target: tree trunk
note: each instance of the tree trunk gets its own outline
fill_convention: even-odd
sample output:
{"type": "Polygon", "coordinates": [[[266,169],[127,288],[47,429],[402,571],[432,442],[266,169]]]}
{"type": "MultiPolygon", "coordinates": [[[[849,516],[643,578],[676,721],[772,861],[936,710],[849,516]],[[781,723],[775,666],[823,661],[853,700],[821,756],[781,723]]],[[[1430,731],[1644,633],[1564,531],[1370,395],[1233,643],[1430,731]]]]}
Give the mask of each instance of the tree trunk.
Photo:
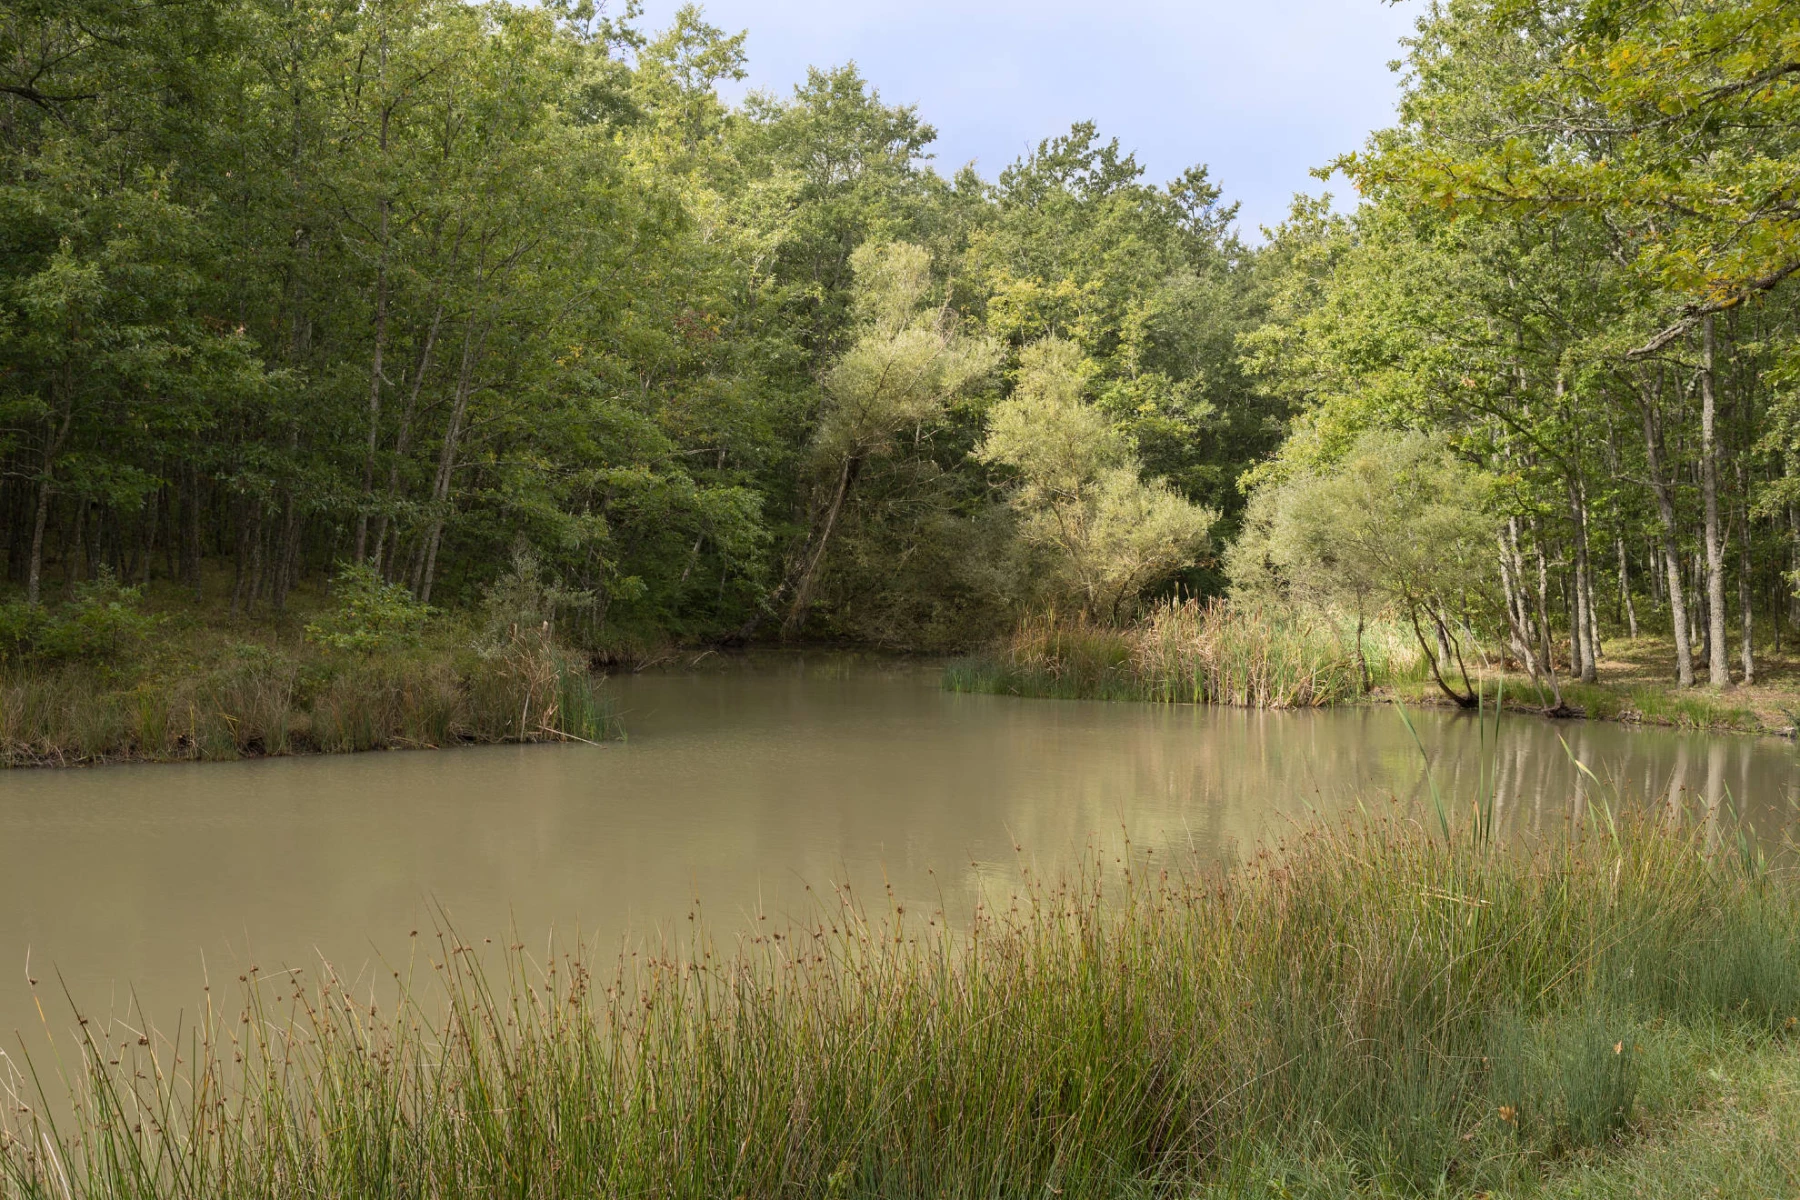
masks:
{"type": "Polygon", "coordinates": [[[1623,536],[1619,535],[1616,540],[1620,588],[1623,612],[1627,625],[1629,637],[1634,640],[1639,636],[1638,625],[1633,598],[1630,590],[1629,563],[1623,536]]]}
{"type": "Polygon", "coordinates": [[[1703,354],[1700,380],[1702,395],[1702,430],[1701,465],[1705,528],[1706,584],[1708,631],[1707,643],[1710,683],[1717,688],[1729,687],[1731,683],[1726,642],[1724,572],[1724,550],[1720,527],[1717,450],[1715,431],[1716,409],[1714,378],[1715,335],[1713,318],[1709,315],[1703,320],[1703,354]]]}
{"type": "MultiPolygon", "coordinates": [[[[377,518],[374,541],[375,545],[374,570],[391,579],[393,575],[386,551],[391,506],[398,499],[401,464],[409,449],[412,424],[416,413],[423,380],[428,373],[443,314],[443,305],[440,299],[435,308],[420,355],[411,378],[407,401],[396,434],[387,484],[388,504],[377,518]]],[[[397,532],[394,543],[397,550],[400,539],[397,532]]]]}
{"type": "Polygon", "coordinates": [[[40,480],[35,508],[32,537],[27,576],[27,604],[35,608],[40,602],[43,553],[43,546],[52,487],[47,467],[46,472],[40,480]]]}
{"type": "MultiPolygon", "coordinates": [[[[390,201],[385,191],[378,202],[378,247],[374,328],[368,408],[368,423],[362,484],[362,500],[356,519],[353,549],[353,563],[361,565],[365,558],[378,441],[383,377],[383,357],[387,332],[387,278],[389,247],[389,219],[390,201]]],[[[383,93],[379,146],[384,170],[388,150],[391,105],[388,97],[383,93]]],[[[379,51],[381,72],[384,85],[387,48],[384,30],[379,51]]],[[[384,177],[380,183],[385,188],[388,181],[384,177]]]]}
{"type": "Polygon", "coordinates": [[[435,576],[435,566],[445,524],[445,511],[449,502],[458,439],[474,387],[474,368],[485,340],[486,326],[466,330],[453,407],[442,445],[433,490],[433,518],[425,541],[421,579],[417,593],[421,602],[429,604],[435,576]]]}
{"type": "Polygon", "coordinates": [[[1754,542],[1750,514],[1750,494],[1743,456],[1739,455],[1736,469],[1737,478],[1743,501],[1743,528],[1738,586],[1741,623],[1741,654],[1743,670],[1742,684],[1749,686],[1755,682],[1752,587],[1754,542]]]}
{"type": "Polygon", "coordinates": [[[1574,557],[1572,586],[1571,643],[1578,677],[1583,683],[1597,682],[1597,647],[1593,632],[1592,595],[1588,546],[1586,505],[1579,480],[1572,478],[1567,481],[1568,496],[1574,527],[1574,557]]]}
{"type": "MultiPolygon", "coordinates": [[[[1418,602],[1408,604],[1408,615],[1418,643],[1427,660],[1435,681],[1444,695],[1457,704],[1459,708],[1471,708],[1476,706],[1477,700],[1473,694],[1459,694],[1446,681],[1443,676],[1438,655],[1434,654],[1419,621],[1418,602]]],[[[1444,638],[1443,622],[1434,619],[1435,629],[1441,645],[1444,638]]]]}
{"type": "Polygon", "coordinates": [[[1364,641],[1366,622],[1363,598],[1359,592],[1357,603],[1357,622],[1356,637],[1357,653],[1362,691],[1365,695],[1372,691],[1372,676],[1367,662],[1364,641]]]}
{"type": "Polygon", "coordinates": [[[796,579],[789,611],[783,625],[783,637],[791,636],[803,626],[809,609],[816,578],[846,498],[860,471],[861,457],[853,454],[846,456],[840,470],[838,480],[818,534],[804,556],[800,572],[796,579]]]}
{"type": "MultiPolygon", "coordinates": [[[[1503,586],[1506,613],[1512,650],[1534,682],[1538,679],[1536,657],[1530,646],[1529,624],[1521,584],[1515,583],[1514,564],[1517,558],[1516,548],[1509,547],[1506,534],[1499,538],[1500,550],[1500,570],[1503,586]]],[[[1516,519],[1509,520],[1509,534],[1516,536],[1516,519]]],[[[1359,644],[1360,648],[1361,611],[1359,607],[1359,644]]]]}
{"type": "Polygon", "coordinates": [[[1662,470],[1656,409],[1661,383],[1659,375],[1655,388],[1643,387],[1640,392],[1640,405],[1645,437],[1648,475],[1656,499],[1661,531],[1661,547],[1666,573],[1675,647],[1678,686],[1693,687],[1692,645],[1689,634],[1689,620],[1682,581],[1675,511],[1671,487],[1662,470]]]}
{"type": "Polygon", "coordinates": [[[190,464],[186,472],[186,497],[183,514],[185,525],[183,551],[183,569],[186,581],[192,589],[195,603],[202,599],[201,566],[202,538],[201,490],[198,468],[190,464]]]}
{"type": "Polygon", "coordinates": [[[27,575],[27,604],[34,607],[40,603],[44,540],[51,499],[54,492],[53,477],[55,465],[72,423],[73,397],[65,393],[62,417],[54,432],[47,436],[40,464],[40,478],[33,523],[33,530],[27,575]]]}

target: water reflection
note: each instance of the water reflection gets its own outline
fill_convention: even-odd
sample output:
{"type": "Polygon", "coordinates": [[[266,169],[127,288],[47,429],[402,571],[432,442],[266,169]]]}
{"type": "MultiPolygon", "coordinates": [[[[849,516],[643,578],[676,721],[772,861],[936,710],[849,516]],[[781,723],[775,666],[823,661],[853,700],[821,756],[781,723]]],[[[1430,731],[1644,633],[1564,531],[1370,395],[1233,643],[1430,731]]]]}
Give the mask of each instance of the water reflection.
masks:
{"type": "Polygon", "coordinates": [[[1598,791],[1698,811],[1716,840],[1734,806],[1766,833],[1785,819],[1799,777],[1787,743],[1511,718],[1495,727],[1436,711],[1413,715],[1426,754],[1393,709],[1274,714],[945,695],[929,665],[872,664],[810,656],[698,673],[641,676],[617,682],[631,736],[625,745],[485,749],[209,765],[11,773],[0,779],[0,1034],[38,1023],[23,977],[27,953],[40,980],[62,978],[84,1006],[105,1010],[133,987],[162,1022],[196,998],[203,972],[309,963],[322,953],[348,972],[407,952],[410,930],[428,929],[436,901],[467,935],[608,935],[682,927],[695,900],[716,928],[805,907],[809,887],[844,880],[859,894],[966,910],[980,891],[1010,884],[1022,860],[1051,872],[1126,834],[1141,848],[1182,847],[1205,858],[1225,858],[1287,824],[1361,803],[1424,801],[1434,788],[1452,805],[1489,795],[1503,828],[1549,832],[1584,814],[1598,791]]]}

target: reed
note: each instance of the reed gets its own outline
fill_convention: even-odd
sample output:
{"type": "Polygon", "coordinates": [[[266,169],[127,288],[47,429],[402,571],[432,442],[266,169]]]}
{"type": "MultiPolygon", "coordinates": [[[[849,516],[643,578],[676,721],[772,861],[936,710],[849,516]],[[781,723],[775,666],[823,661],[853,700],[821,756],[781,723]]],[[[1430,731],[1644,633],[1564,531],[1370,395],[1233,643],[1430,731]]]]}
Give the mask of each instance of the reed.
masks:
{"type": "Polygon", "coordinates": [[[1323,616],[1215,601],[1189,601],[1159,603],[1134,624],[1121,629],[1047,616],[1026,619],[992,657],[954,663],[945,674],[949,690],[1060,698],[1142,700],[1272,708],[1320,707],[1352,699],[1362,693],[1361,662],[1367,661],[1373,685],[1416,676],[1422,664],[1415,646],[1384,624],[1361,632],[1362,658],[1358,660],[1358,632],[1323,616]]]}
{"type": "Polygon", "coordinates": [[[343,752],[515,741],[602,740],[618,733],[611,708],[585,661],[551,642],[506,644],[484,653],[426,648],[400,653],[363,655],[310,651],[291,656],[251,643],[209,668],[144,679],[124,687],[111,671],[88,663],[35,669],[0,679],[0,767],[58,765],[120,761],[220,760],[309,752],[343,752]]]}
{"type": "Polygon", "coordinates": [[[1392,817],[1306,831],[1228,871],[1149,867],[1145,854],[988,900],[967,927],[891,905],[873,915],[844,893],[804,922],[621,956],[605,971],[594,954],[531,955],[462,943],[448,930],[382,986],[246,973],[243,1009],[208,1008],[199,1027],[176,1039],[136,1035],[144,1022],[87,1022],[63,1066],[76,1090],[74,1121],[57,1124],[27,1075],[14,1074],[0,1172],[7,1197],[582,1196],[835,1196],[1466,1195],[1530,1185],[1568,1164],[1585,1169],[1663,1124],[1701,1094],[1705,1056],[1726,1045],[1757,1055],[1793,1038],[1800,1011],[1800,892],[1752,854],[1719,855],[1669,821],[1619,821],[1552,844],[1510,850],[1392,817]]]}

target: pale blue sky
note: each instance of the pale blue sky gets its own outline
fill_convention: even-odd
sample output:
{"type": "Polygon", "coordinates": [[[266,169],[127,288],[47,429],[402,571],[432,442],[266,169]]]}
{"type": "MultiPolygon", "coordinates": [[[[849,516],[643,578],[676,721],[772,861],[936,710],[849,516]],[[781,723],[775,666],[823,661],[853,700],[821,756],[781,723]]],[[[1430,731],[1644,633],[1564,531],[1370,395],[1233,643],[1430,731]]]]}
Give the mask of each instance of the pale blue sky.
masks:
{"type": "MultiPolygon", "coordinates": [[[[712,0],[704,5],[709,21],[731,31],[749,30],[750,87],[786,92],[810,65],[831,66],[854,59],[888,102],[914,103],[938,131],[937,164],[946,174],[971,158],[988,179],[1043,138],[1087,117],[1137,155],[1160,183],[1194,162],[1206,162],[1230,199],[1242,201],[1241,226],[1248,237],[1285,216],[1292,193],[1322,189],[1307,171],[1360,144],[1368,132],[1391,121],[1397,81],[1387,67],[1421,8],[1417,0],[1108,0],[712,0]]],[[[681,0],[646,0],[645,27],[665,26],[681,0]]]]}

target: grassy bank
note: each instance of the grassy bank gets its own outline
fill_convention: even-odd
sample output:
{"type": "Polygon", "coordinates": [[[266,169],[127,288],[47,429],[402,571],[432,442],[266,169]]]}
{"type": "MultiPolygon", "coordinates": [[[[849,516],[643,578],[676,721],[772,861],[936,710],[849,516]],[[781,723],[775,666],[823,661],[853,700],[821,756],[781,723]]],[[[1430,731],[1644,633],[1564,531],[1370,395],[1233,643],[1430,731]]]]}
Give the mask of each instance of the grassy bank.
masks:
{"type": "MultiPolygon", "coordinates": [[[[1191,601],[1158,605],[1132,626],[1114,627],[1056,618],[1029,619],[988,653],[956,661],[945,670],[944,685],[950,691],[1046,698],[1149,701],[1279,709],[1398,699],[1420,706],[1445,704],[1409,629],[1374,622],[1361,634],[1361,661],[1355,628],[1321,616],[1191,601]],[[1366,663],[1369,689],[1361,686],[1366,663]]],[[[1599,683],[1560,682],[1564,704],[1584,718],[1703,731],[1793,735],[1800,722],[1800,658],[1763,652],[1755,687],[1679,689],[1663,676],[1673,671],[1658,641],[1608,642],[1599,683]]],[[[1491,704],[1502,698],[1507,709],[1524,712],[1550,710],[1556,698],[1548,684],[1471,663],[1470,675],[1491,704]]]]}
{"type": "Polygon", "coordinates": [[[1363,631],[1359,659],[1357,631],[1322,617],[1249,609],[1220,601],[1161,603],[1132,626],[1114,627],[1052,617],[1028,620],[990,654],[957,662],[946,670],[945,686],[953,691],[1071,699],[1137,700],[1266,708],[1320,707],[1356,699],[1363,694],[1361,672],[1365,663],[1375,686],[1418,677],[1423,666],[1411,639],[1384,625],[1363,631]]]}
{"type": "Polygon", "coordinates": [[[586,660],[532,624],[488,630],[474,616],[369,606],[368,596],[300,593],[286,612],[241,618],[204,607],[171,588],[149,596],[108,585],[42,609],[0,605],[0,767],[137,761],[224,760],[253,756],[434,747],[465,743],[605,738],[617,724],[586,660]]]}
{"type": "MultiPolygon", "coordinates": [[[[93,1020],[63,1064],[79,1088],[79,1121],[52,1129],[24,1079],[8,1108],[3,1191],[10,1196],[1093,1196],[1594,1195],[1589,1183],[1673,1171],[1708,1185],[1706,1160],[1671,1162],[1657,1153],[1715,1122],[1728,1079],[1757,1071],[1777,1091],[1793,1063],[1800,1012],[1800,895],[1793,878],[1740,855],[1714,856],[1681,831],[1645,822],[1525,851],[1430,835],[1405,820],[1369,820],[1345,832],[1310,831],[1228,873],[1100,872],[991,901],[970,932],[948,933],[938,915],[833,907],[805,926],[759,927],[736,943],[626,957],[605,971],[578,955],[541,961],[441,939],[410,975],[397,1010],[388,991],[251,976],[246,1011],[208,1005],[208,1022],[171,1042],[93,1020]]],[[[1772,1112],[1724,1113],[1741,1139],[1794,1115],[1791,1096],[1772,1112]]],[[[1791,1172],[1792,1152],[1768,1147],[1742,1171],[1791,1172]]]]}
{"type": "MultiPolygon", "coordinates": [[[[1783,714],[1760,711],[1733,693],[1626,680],[1606,681],[1594,684],[1560,681],[1561,696],[1571,713],[1582,718],[1705,732],[1791,734],[1794,722],[1783,714]]],[[[1543,712],[1555,707],[1555,694],[1546,682],[1536,683],[1514,672],[1501,679],[1491,671],[1475,677],[1488,706],[1501,702],[1508,711],[1543,712]]],[[[1435,685],[1413,681],[1385,689],[1373,698],[1398,698],[1409,704],[1436,706],[1446,703],[1435,685]]],[[[1800,706],[1800,692],[1791,699],[1800,706]]]]}

